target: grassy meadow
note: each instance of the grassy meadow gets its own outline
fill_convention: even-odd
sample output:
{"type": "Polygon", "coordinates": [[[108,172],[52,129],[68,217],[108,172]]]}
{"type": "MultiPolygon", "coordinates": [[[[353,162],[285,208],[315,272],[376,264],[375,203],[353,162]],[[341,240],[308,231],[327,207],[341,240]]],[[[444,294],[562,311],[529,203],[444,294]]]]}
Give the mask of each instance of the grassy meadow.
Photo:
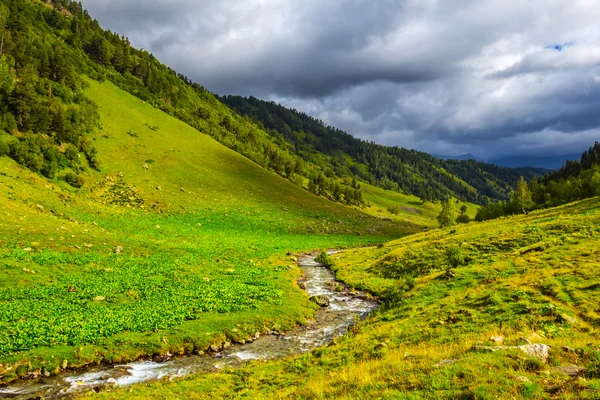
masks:
{"type": "Polygon", "coordinates": [[[60,180],[51,181],[31,173],[4,156],[0,162],[0,380],[6,382],[35,373],[58,373],[62,370],[99,362],[122,362],[146,355],[191,352],[259,331],[288,329],[312,316],[315,308],[295,285],[299,270],[287,253],[322,248],[354,247],[387,241],[422,229],[414,223],[387,221],[313,195],[257,165],[196,130],[107,83],[91,82],[86,94],[99,105],[103,128],[94,141],[100,156],[101,172],[88,171],[83,188],[74,189],[60,180]]]}
{"type": "Polygon", "coordinates": [[[380,246],[347,250],[334,257],[337,278],[354,287],[368,290],[384,299],[384,307],[372,318],[358,325],[331,345],[294,358],[269,362],[251,361],[245,367],[185,378],[171,382],[161,382],[89,396],[109,399],[176,398],[206,399],[210,398],[393,399],[598,399],[600,395],[600,198],[596,198],[520,216],[419,233],[380,246]],[[544,344],[550,346],[549,355],[540,358],[517,347],[544,344]]]}

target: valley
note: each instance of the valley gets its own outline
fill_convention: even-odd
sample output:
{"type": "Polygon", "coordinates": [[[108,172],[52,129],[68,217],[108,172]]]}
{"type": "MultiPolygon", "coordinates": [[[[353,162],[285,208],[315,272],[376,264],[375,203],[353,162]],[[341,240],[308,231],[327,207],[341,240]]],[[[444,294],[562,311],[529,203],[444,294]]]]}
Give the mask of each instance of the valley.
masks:
{"type": "MultiPolygon", "coordinates": [[[[481,119],[475,108],[487,98],[485,89],[455,114],[437,108],[454,99],[447,88],[421,93],[413,103],[394,96],[413,96],[437,74],[401,84],[385,74],[364,85],[376,84],[376,98],[360,83],[324,94],[290,91],[276,74],[267,80],[282,91],[262,92],[264,98],[217,94],[159,60],[151,51],[133,45],[122,33],[104,29],[79,2],[67,0],[1,0],[0,5],[0,398],[187,399],[500,399],[599,399],[600,387],[600,142],[554,171],[537,168],[509,168],[469,159],[442,159],[421,150],[399,146],[400,139],[429,148],[467,150],[497,145],[498,154],[528,151],[533,120],[551,112],[512,116],[507,126],[500,125],[509,105],[493,104],[494,115],[481,119]],[[362,131],[356,136],[316,118],[315,114],[362,131]],[[302,104],[311,114],[277,103],[302,104]],[[512,128],[521,120],[529,121],[523,132],[512,128]],[[402,86],[403,90],[383,90],[390,82],[402,86]]],[[[541,161],[546,148],[564,140],[565,152],[596,131],[575,132],[571,143],[554,130],[572,125],[554,120],[538,132],[551,138],[535,151],[541,161]]],[[[248,81],[242,78],[227,87],[246,94],[248,81]]],[[[120,16],[137,9],[133,2],[118,4],[120,16]]],[[[195,66],[200,70],[215,61],[211,54],[195,66]]],[[[218,69],[225,76],[243,62],[218,69]]],[[[241,38],[226,30],[227,43],[241,38]]],[[[505,88],[489,91],[502,100],[505,88]]],[[[543,49],[563,53],[561,45],[543,49]]],[[[222,15],[242,11],[225,7],[222,15]]]]}

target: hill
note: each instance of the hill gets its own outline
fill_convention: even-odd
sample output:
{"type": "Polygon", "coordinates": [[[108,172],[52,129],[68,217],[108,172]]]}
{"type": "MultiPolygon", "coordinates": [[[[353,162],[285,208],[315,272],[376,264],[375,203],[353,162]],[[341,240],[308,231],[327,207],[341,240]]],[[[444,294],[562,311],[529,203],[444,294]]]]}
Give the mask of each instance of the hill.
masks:
{"type": "Polygon", "coordinates": [[[452,196],[474,203],[485,204],[489,199],[506,200],[522,174],[529,180],[537,176],[539,171],[531,170],[514,170],[471,160],[459,160],[455,159],[443,160],[422,152],[395,147],[389,147],[358,139],[339,129],[326,125],[321,121],[296,110],[291,110],[273,102],[266,102],[253,97],[225,96],[220,100],[246,118],[265,128],[265,131],[278,141],[291,145],[302,158],[320,166],[328,175],[347,176],[354,177],[386,189],[399,190],[406,194],[414,195],[428,201],[436,201],[452,196]]]}
{"type": "Polygon", "coordinates": [[[224,397],[325,399],[381,398],[494,399],[500,398],[547,399],[596,399],[600,388],[600,330],[599,254],[600,198],[595,198],[560,207],[509,218],[457,227],[453,230],[441,229],[409,236],[375,248],[347,250],[333,257],[337,277],[353,287],[370,290],[384,300],[383,308],[370,319],[353,328],[331,345],[294,358],[267,362],[251,361],[244,367],[138,387],[133,393],[119,390],[102,394],[99,398],[171,398],[183,393],[189,398],[205,399],[218,392],[224,397]]]}
{"type": "Polygon", "coordinates": [[[223,341],[226,332],[241,324],[256,333],[279,325],[282,330],[303,322],[314,313],[314,307],[293,283],[299,272],[290,267],[288,252],[327,247],[358,246],[387,240],[421,229],[416,224],[371,217],[360,210],[316,196],[256,164],[191,127],[110,84],[90,81],[84,94],[96,103],[104,127],[94,142],[103,171],[87,170],[79,174],[87,183],[78,189],[59,179],[49,180],[24,168],[8,157],[0,157],[0,269],[0,378],[4,382],[44,371],[52,374],[96,362],[122,362],[147,355],[195,351],[223,341]]]}
{"type": "MultiPolygon", "coordinates": [[[[133,48],[127,39],[102,28],[77,2],[65,0],[40,1],[36,0],[7,0],[1,5],[0,32],[5,41],[0,62],[0,156],[7,155],[29,169],[51,179],[58,178],[77,186],[85,183],[77,176],[88,168],[102,170],[98,160],[98,151],[92,139],[101,124],[96,104],[86,96],[87,76],[100,81],[107,80],[151,105],[203,132],[263,167],[321,196],[349,205],[362,205],[361,191],[352,179],[362,180],[385,189],[400,190],[432,202],[452,195],[464,201],[484,204],[490,199],[505,199],[521,173],[515,171],[457,162],[442,161],[423,153],[381,146],[359,140],[300,114],[279,108],[269,111],[277,115],[275,126],[269,125],[267,116],[258,121],[268,128],[268,133],[248,118],[241,117],[223,104],[202,86],[162,64],[151,53],[133,48]],[[299,132],[294,124],[298,121],[304,125],[299,132]],[[293,128],[289,136],[284,124],[293,128]]],[[[233,99],[224,99],[232,106],[233,99]]]]}

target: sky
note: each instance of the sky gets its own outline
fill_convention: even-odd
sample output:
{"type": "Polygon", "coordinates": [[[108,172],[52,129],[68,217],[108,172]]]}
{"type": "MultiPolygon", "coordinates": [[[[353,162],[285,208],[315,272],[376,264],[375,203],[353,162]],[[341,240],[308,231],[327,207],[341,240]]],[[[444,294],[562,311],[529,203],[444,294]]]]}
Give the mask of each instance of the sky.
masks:
{"type": "Polygon", "coordinates": [[[146,49],[172,68],[218,94],[250,95],[300,110],[358,137],[387,145],[396,145],[442,155],[473,154],[483,159],[517,156],[541,157],[580,153],[600,137],[600,0],[327,0],[82,0],[83,5],[103,26],[129,38],[134,46],[146,49]]]}

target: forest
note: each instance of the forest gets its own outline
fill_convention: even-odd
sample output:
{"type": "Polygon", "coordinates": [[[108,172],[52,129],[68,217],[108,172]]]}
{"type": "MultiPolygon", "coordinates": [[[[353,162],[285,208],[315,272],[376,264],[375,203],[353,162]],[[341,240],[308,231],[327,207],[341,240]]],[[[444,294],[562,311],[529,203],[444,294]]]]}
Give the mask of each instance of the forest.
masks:
{"type": "Polygon", "coordinates": [[[533,210],[554,207],[575,201],[600,195],[600,142],[596,143],[582,154],[581,160],[567,161],[560,169],[533,180],[528,185],[522,178],[518,183],[510,201],[502,201],[493,203],[479,209],[475,219],[482,221],[514,214],[526,213],[533,210]]]}
{"type": "Polygon", "coordinates": [[[287,141],[303,158],[321,166],[328,176],[352,176],[388,190],[394,190],[418,196],[424,201],[436,202],[451,196],[478,204],[486,204],[491,199],[507,199],[522,174],[529,180],[544,172],[537,169],[513,169],[501,167],[472,160],[442,160],[425,153],[398,147],[389,147],[356,138],[349,134],[297,110],[292,110],[273,102],[267,102],[253,97],[223,96],[221,100],[242,115],[251,119],[278,141],[287,141]]]}

